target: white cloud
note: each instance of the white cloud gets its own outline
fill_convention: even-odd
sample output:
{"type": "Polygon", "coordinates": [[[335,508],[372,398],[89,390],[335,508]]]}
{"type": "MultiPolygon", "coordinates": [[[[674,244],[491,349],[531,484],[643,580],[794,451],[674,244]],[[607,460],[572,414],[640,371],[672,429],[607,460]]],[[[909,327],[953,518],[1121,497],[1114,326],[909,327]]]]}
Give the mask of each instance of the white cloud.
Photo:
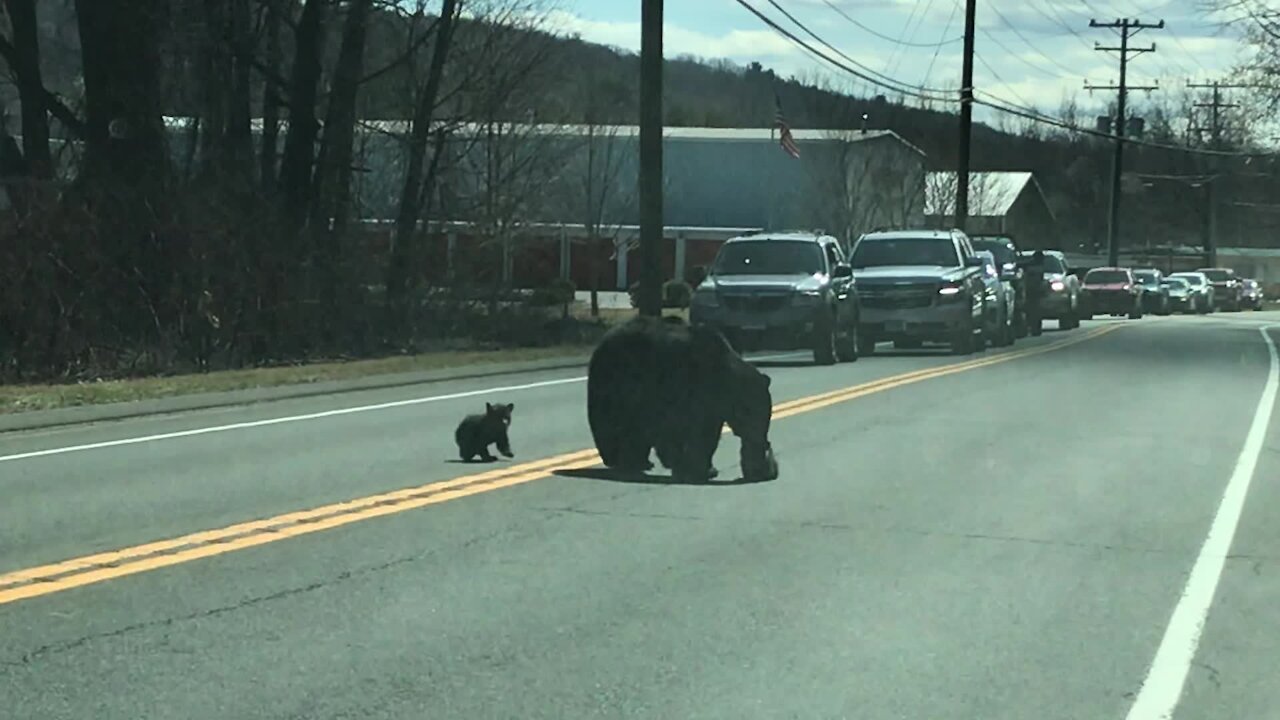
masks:
{"type": "MultiPolygon", "coordinates": [[[[724,58],[737,61],[796,58],[802,53],[788,41],[770,30],[731,30],[719,36],[666,23],[663,30],[664,57],[672,58],[684,55],[692,55],[704,58],[724,58]]],[[[608,22],[589,20],[565,11],[556,11],[549,19],[549,24],[563,32],[576,34],[586,41],[638,51],[640,46],[641,27],[639,22],[608,22]]]]}

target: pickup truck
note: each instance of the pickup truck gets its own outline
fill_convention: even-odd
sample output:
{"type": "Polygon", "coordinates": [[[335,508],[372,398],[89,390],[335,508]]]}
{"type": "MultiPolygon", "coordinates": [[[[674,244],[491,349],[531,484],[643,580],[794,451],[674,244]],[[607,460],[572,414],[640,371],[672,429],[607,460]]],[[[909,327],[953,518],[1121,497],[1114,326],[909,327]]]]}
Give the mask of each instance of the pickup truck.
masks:
{"type": "Polygon", "coordinates": [[[983,338],[986,288],[982,275],[983,262],[976,254],[967,236],[959,230],[896,230],[863,234],[854,244],[850,257],[854,278],[859,289],[860,313],[858,329],[860,350],[865,354],[879,341],[893,341],[896,348],[916,348],[927,342],[945,342],[955,354],[970,354],[987,344],[983,338]]]}

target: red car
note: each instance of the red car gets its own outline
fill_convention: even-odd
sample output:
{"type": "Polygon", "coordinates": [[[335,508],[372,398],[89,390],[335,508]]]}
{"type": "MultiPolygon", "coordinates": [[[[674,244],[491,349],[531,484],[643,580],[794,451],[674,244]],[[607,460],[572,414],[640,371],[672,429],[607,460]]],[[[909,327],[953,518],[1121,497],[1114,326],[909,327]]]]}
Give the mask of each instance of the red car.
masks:
{"type": "Polygon", "coordinates": [[[1090,318],[1095,314],[1126,315],[1131,319],[1140,319],[1143,315],[1143,287],[1129,268],[1100,267],[1089,270],[1083,278],[1082,297],[1085,317],[1090,318]]]}

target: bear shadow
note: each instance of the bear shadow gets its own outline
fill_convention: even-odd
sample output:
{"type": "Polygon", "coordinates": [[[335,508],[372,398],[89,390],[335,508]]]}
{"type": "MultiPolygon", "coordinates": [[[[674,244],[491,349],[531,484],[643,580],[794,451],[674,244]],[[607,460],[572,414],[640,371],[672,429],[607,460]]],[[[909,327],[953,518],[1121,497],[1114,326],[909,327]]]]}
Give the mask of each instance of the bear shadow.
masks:
{"type": "Polygon", "coordinates": [[[755,484],[771,481],[763,479],[748,479],[742,476],[732,480],[723,480],[719,478],[703,481],[676,480],[669,475],[658,475],[647,472],[624,471],[603,467],[596,468],[577,468],[552,470],[553,475],[572,478],[600,480],[630,484],[655,485],[680,485],[689,486],[724,487],[755,484]]]}
{"type": "Polygon", "coordinates": [[[810,359],[798,360],[748,360],[748,363],[758,368],[770,369],[811,367],[816,364],[810,359]]]}
{"type": "Polygon", "coordinates": [[[497,457],[492,460],[488,460],[474,459],[469,461],[465,461],[457,458],[448,459],[443,462],[450,464],[477,465],[491,465],[500,463],[507,459],[501,457],[497,457]]]}

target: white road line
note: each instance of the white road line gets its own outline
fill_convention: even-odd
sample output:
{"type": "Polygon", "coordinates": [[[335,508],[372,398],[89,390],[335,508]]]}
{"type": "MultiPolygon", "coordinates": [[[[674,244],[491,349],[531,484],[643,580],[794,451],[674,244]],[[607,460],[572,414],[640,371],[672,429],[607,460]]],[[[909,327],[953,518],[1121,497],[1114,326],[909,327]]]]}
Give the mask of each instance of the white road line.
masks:
{"type": "MultiPolygon", "coordinates": [[[[242,422],[84,444],[66,446],[0,456],[0,463],[100,449],[167,440],[275,425],[307,421],[360,413],[370,412],[497,393],[506,393],[586,381],[586,375],[569,378],[490,388],[448,394],[420,397],[361,406],[350,407],[305,414],[242,422]]],[[[750,361],[771,360],[796,357],[798,353],[748,357],[750,361]]]]}
{"type": "Polygon", "coordinates": [[[1187,675],[1194,659],[1207,618],[1243,509],[1247,495],[1266,436],[1280,381],[1280,362],[1275,344],[1267,332],[1273,325],[1260,330],[1267,345],[1270,358],[1269,375],[1244,444],[1208,534],[1191,572],[1181,598],[1174,611],[1148,674],[1128,715],[1126,720],[1170,720],[1181,696],[1187,675]]]}

